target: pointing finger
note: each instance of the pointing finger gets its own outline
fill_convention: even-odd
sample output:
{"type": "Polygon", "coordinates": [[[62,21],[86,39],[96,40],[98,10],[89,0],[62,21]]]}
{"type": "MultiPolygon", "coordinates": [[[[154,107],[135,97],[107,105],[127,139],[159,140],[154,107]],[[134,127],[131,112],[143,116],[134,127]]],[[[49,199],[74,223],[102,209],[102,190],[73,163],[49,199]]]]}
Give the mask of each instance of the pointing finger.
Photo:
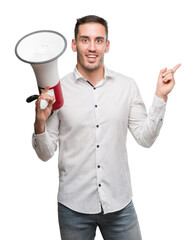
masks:
{"type": "Polygon", "coordinates": [[[42,92],[42,93],[46,93],[50,88],[50,86],[47,86],[42,92]]]}
{"type": "Polygon", "coordinates": [[[177,64],[173,69],[174,74],[175,73],[177,69],[181,66],[181,64],[177,64]]]}

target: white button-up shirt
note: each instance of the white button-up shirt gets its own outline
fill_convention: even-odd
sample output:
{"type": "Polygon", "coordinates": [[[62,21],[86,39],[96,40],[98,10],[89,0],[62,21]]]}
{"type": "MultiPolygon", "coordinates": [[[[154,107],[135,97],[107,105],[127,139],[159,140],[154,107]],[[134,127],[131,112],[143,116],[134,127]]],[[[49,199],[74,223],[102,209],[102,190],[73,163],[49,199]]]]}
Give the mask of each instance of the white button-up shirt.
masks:
{"type": "Polygon", "coordinates": [[[73,210],[83,213],[88,213],[93,214],[101,212],[101,204],[105,214],[111,212],[118,211],[127,205],[132,200],[132,192],[126,145],[127,128],[129,129],[136,141],[141,145],[145,147],[150,147],[158,136],[163,120],[166,104],[164,100],[155,96],[148,115],[136,84],[134,80],[128,77],[105,68],[104,78],[93,87],[75,68],[74,72],[70,73],[61,80],[61,84],[64,98],[64,106],[60,109],[54,112],[48,119],[46,123],[46,129],[43,134],[33,135],[33,146],[39,158],[45,161],[51,158],[59,144],[59,156],[58,160],[59,174],[59,182],[58,201],[73,210]]]}

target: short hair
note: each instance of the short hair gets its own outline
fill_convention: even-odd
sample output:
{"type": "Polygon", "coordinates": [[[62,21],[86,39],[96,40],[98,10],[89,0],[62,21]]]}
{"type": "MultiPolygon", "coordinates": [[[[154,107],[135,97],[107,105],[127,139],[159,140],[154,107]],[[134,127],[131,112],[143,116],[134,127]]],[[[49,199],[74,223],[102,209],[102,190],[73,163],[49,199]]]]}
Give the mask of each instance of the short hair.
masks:
{"type": "Polygon", "coordinates": [[[75,27],[74,33],[75,37],[75,41],[77,39],[78,31],[79,31],[79,27],[81,24],[90,23],[97,23],[101,24],[105,27],[106,35],[106,40],[108,40],[108,24],[106,20],[102,18],[95,15],[88,15],[86,16],[85,16],[81,18],[77,19],[77,21],[75,27]]]}

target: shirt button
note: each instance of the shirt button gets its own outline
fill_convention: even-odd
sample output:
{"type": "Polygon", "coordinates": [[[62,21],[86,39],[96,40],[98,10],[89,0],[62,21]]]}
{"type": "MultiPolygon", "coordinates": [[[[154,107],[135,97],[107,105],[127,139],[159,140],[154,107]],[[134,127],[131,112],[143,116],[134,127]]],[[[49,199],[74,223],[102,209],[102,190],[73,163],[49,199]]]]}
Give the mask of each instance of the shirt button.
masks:
{"type": "Polygon", "coordinates": [[[97,107],[97,105],[94,106],[97,107]]]}
{"type": "Polygon", "coordinates": [[[100,165],[98,165],[98,168],[100,168],[100,165]]]}
{"type": "Polygon", "coordinates": [[[96,125],[97,129],[99,126],[100,125],[96,125]]]}
{"type": "Polygon", "coordinates": [[[99,148],[99,145],[97,145],[97,148],[99,148]]]}
{"type": "Polygon", "coordinates": [[[101,187],[101,184],[99,184],[99,187],[101,187]]]}
{"type": "Polygon", "coordinates": [[[96,88],[97,87],[94,87],[94,91],[96,88]]]}

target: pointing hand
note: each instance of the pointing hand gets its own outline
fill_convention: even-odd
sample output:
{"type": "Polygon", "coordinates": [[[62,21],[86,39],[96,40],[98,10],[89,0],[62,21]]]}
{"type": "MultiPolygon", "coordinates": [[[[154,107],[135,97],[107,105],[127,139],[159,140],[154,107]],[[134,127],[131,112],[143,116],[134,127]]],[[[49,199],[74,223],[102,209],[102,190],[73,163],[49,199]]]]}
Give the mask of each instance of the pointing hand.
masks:
{"type": "Polygon", "coordinates": [[[166,101],[167,100],[167,96],[172,90],[175,84],[174,75],[174,74],[176,71],[181,65],[182,64],[178,64],[172,69],[167,70],[167,68],[162,69],[160,72],[158,79],[156,92],[156,96],[160,98],[162,98],[166,101]]]}

